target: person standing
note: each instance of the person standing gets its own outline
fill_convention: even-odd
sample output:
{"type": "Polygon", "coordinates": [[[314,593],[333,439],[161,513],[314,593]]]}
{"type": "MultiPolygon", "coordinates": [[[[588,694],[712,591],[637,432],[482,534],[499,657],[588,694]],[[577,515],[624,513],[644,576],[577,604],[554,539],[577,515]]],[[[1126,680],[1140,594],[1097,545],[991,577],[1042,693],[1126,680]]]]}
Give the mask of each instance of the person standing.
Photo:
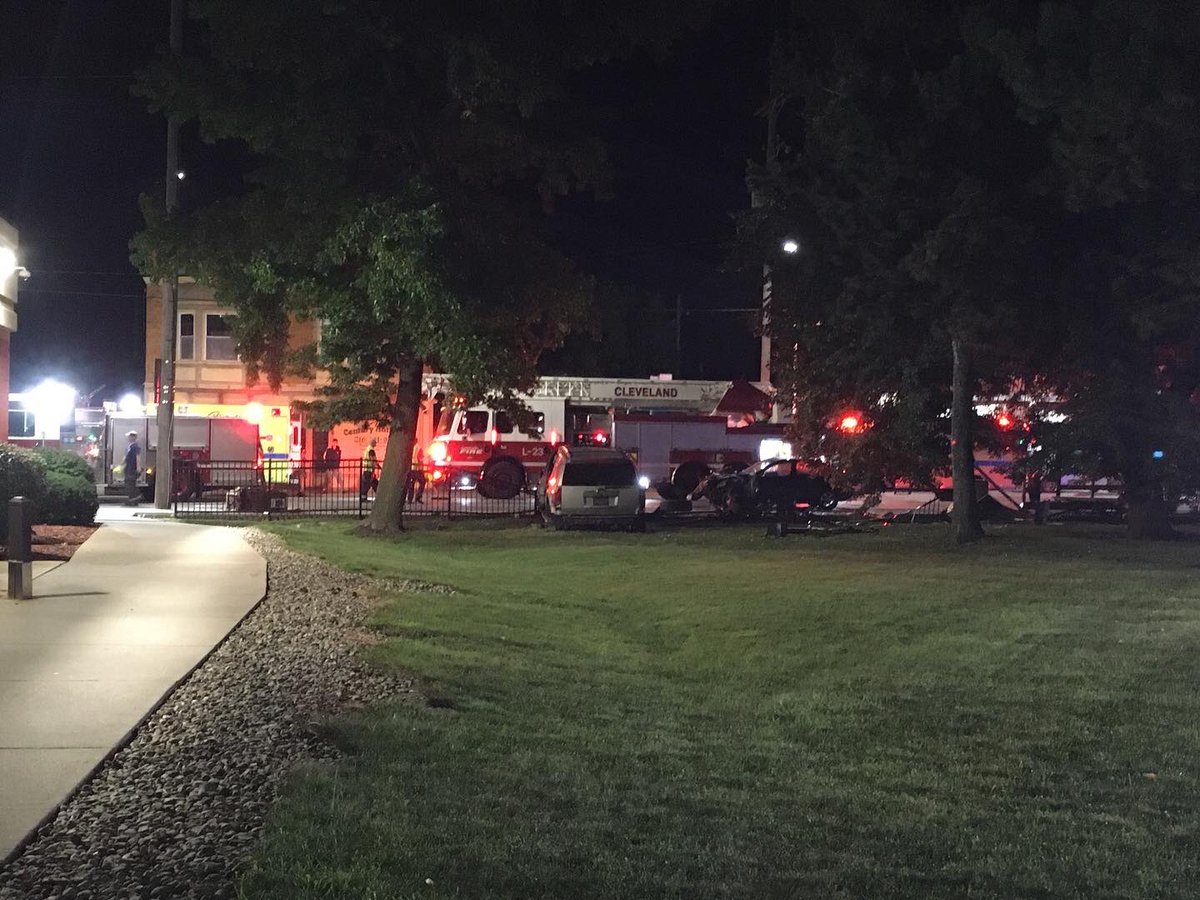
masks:
{"type": "Polygon", "coordinates": [[[340,487],[340,475],[341,453],[337,438],[332,438],[322,456],[322,463],[324,471],[324,486],[327,491],[332,486],[335,491],[340,487]]]}
{"type": "Polygon", "coordinates": [[[125,506],[137,506],[140,500],[140,491],[137,484],[139,472],[139,463],[142,450],[137,441],[137,431],[131,431],[126,434],[128,442],[124,458],[124,482],[127,498],[125,506]]]}
{"type": "Polygon", "coordinates": [[[378,483],[379,464],[376,449],[377,439],[372,437],[368,442],[363,458],[363,465],[360,483],[360,500],[368,500],[368,492],[377,491],[378,483]]]}
{"type": "Polygon", "coordinates": [[[423,504],[423,500],[426,488],[426,478],[423,472],[417,468],[412,468],[408,474],[406,481],[406,502],[411,503],[423,504]]]}

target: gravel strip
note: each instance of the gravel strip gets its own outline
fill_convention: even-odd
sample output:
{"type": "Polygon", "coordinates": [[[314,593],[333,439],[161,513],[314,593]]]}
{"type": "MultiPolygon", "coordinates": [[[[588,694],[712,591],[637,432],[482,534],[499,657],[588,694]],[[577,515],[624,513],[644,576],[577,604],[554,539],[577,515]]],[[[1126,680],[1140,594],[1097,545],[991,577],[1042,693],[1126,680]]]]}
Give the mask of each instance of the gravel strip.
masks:
{"type": "Polygon", "coordinates": [[[282,780],[299,763],[335,759],[337,751],[320,740],[316,722],[329,714],[411,693],[412,684],[366,669],[355,657],[363,639],[361,629],[378,588],[415,590],[440,588],[413,582],[375,582],[286,549],[277,537],[249,529],[246,538],[268,561],[268,596],[139,730],[130,743],[61,809],[19,858],[0,872],[0,896],[3,900],[133,898],[234,898],[234,879],[250,853],[282,780]]]}

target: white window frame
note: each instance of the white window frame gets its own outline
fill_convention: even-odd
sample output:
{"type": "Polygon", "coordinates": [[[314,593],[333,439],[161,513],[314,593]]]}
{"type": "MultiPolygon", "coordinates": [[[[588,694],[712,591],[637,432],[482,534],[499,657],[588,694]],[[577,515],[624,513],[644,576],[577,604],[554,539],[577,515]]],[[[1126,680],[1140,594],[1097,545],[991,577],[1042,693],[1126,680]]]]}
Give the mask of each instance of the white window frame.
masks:
{"type": "Polygon", "coordinates": [[[197,321],[199,317],[195,310],[180,310],[177,317],[176,330],[176,359],[181,362],[194,362],[200,359],[199,350],[197,339],[198,335],[197,321]],[[193,317],[193,332],[191,336],[192,344],[191,355],[186,357],[182,354],[183,343],[182,322],[184,315],[193,317]]]}
{"type": "MultiPolygon", "coordinates": [[[[207,362],[210,359],[208,355],[208,343],[209,339],[208,326],[210,317],[233,317],[237,314],[232,311],[220,310],[205,310],[203,313],[204,325],[204,358],[207,362]]],[[[233,355],[231,358],[223,358],[211,360],[212,362],[233,364],[241,362],[236,352],[236,346],[232,345],[233,355]]],[[[232,334],[229,339],[233,341],[232,334]]]]}
{"type": "Polygon", "coordinates": [[[179,309],[176,325],[176,356],[178,361],[184,363],[210,362],[214,364],[241,365],[241,359],[236,355],[231,359],[210,359],[208,355],[208,316],[236,317],[236,312],[229,309],[192,308],[179,309]],[[183,357],[180,351],[182,347],[182,320],[185,315],[193,316],[193,352],[190,358],[183,357]]]}

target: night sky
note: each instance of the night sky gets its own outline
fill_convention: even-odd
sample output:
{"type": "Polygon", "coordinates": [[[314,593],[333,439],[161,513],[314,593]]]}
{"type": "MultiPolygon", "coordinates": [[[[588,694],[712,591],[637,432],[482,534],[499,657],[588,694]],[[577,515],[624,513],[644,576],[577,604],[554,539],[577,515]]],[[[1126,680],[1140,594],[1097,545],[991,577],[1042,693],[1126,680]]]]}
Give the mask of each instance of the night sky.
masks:
{"type": "MultiPolygon", "coordinates": [[[[136,200],[141,192],[161,193],[165,153],[165,122],[129,92],[133,73],[166,42],[168,0],[0,0],[0,215],[20,230],[24,265],[34,274],[20,293],[20,327],[12,342],[12,385],[18,391],[50,376],[69,382],[98,401],[141,389],[145,329],[143,284],[128,259],[128,240],[143,224],[136,200]]],[[[702,313],[703,308],[753,306],[759,296],[756,281],[720,271],[733,230],[730,213],[747,205],[744,177],[747,159],[759,156],[764,123],[755,114],[765,94],[766,26],[744,12],[724,14],[706,32],[688,37],[668,62],[641,57],[584,78],[615,168],[615,197],[603,202],[581,197],[562,202],[551,223],[556,240],[583,268],[603,278],[657,293],[671,304],[681,295],[685,308],[683,374],[688,377],[753,377],[757,370],[757,341],[750,329],[750,317],[702,313]]],[[[236,149],[204,146],[184,131],[184,203],[218,195],[239,177],[236,149]]]]}

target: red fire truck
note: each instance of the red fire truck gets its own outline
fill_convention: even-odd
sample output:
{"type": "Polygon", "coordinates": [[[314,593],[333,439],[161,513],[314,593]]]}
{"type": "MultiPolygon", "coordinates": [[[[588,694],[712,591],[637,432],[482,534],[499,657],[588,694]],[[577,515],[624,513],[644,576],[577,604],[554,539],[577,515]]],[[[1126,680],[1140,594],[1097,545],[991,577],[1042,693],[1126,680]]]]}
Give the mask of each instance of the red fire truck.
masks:
{"type": "Polygon", "coordinates": [[[633,453],[644,476],[656,483],[671,484],[681,495],[689,492],[710,469],[756,461],[761,440],[782,437],[782,426],[729,427],[726,415],[711,416],[729,389],[731,382],[544,377],[531,395],[522,398],[528,412],[523,424],[506,411],[455,403],[448,385],[436,381],[441,376],[427,376],[425,418],[430,423],[425,442],[419,439],[421,459],[434,481],[457,487],[476,487],[484,496],[508,499],[537,480],[553,447],[562,442],[578,445],[617,446],[633,453]]]}

